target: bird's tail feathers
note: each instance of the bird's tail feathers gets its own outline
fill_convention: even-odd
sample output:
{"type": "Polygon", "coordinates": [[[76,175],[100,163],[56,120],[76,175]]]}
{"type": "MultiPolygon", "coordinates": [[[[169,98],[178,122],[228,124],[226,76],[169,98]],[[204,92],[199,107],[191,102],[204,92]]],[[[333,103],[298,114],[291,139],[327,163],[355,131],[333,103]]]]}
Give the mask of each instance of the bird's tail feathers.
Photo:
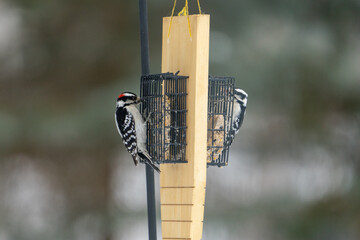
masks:
{"type": "Polygon", "coordinates": [[[228,134],[227,137],[226,141],[226,145],[230,147],[234,139],[236,132],[232,129],[231,129],[228,134]]]}
{"type": "Polygon", "coordinates": [[[133,160],[136,167],[138,164],[139,160],[137,156],[133,156],[133,160]]]}
{"type": "Polygon", "coordinates": [[[160,169],[155,165],[150,156],[147,152],[144,153],[139,151],[138,153],[140,157],[144,160],[144,162],[152,168],[159,173],[160,173],[160,169]]]}
{"type": "Polygon", "coordinates": [[[160,173],[160,169],[151,161],[149,159],[145,159],[145,163],[151,167],[152,168],[159,173],[160,173]]]}

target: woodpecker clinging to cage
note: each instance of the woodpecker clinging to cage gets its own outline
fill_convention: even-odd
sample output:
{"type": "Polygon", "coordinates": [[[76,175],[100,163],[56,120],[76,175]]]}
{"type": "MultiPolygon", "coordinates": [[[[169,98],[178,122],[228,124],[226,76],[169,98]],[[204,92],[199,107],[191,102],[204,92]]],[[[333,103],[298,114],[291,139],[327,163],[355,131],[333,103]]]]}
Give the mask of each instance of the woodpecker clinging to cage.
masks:
{"type": "Polygon", "coordinates": [[[233,113],[232,126],[227,139],[227,144],[230,146],[235,136],[239,131],[242,125],[245,116],[246,110],[248,94],[243,90],[238,88],[234,90],[234,96],[233,113]]]}
{"type": "Polygon", "coordinates": [[[136,94],[129,92],[124,92],[118,96],[116,104],[115,121],[119,133],[128,152],[132,155],[135,165],[137,165],[140,160],[142,160],[151,167],[158,172],[160,172],[159,168],[155,165],[150,156],[146,148],[146,139],[147,135],[146,130],[146,122],[144,122],[143,118],[136,106],[141,100],[136,94]]]}

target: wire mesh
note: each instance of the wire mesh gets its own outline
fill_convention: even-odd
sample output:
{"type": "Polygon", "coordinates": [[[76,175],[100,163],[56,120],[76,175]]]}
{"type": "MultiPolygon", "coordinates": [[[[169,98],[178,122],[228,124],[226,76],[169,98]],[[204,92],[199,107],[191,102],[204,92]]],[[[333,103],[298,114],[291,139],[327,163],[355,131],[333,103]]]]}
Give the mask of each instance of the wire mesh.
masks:
{"type": "Polygon", "coordinates": [[[220,167],[228,165],[229,149],[229,145],[228,136],[231,129],[232,123],[234,93],[234,78],[230,77],[219,77],[209,76],[208,111],[208,115],[207,160],[208,166],[218,166],[220,167]]]}
{"type": "Polygon", "coordinates": [[[158,74],[142,76],[141,79],[141,97],[143,100],[142,108],[141,110],[144,117],[148,119],[147,124],[147,146],[149,153],[157,163],[182,163],[186,162],[186,115],[187,111],[186,104],[187,87],[186,86],[188,77],[170,73],[165,73],[163,74],[158,74]]]}

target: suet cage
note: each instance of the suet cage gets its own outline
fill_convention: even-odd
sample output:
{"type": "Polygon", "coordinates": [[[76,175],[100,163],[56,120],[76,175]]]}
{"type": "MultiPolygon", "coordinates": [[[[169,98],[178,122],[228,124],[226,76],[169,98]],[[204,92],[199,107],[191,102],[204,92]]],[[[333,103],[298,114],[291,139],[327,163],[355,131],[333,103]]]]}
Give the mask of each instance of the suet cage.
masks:
{"type": "Polygon", "coordinates": [[[216,166],[220,167],[228,165],[229,150],[230,144],[229,138],[232,124],[232,122],[234,95],[234,78],[230,77],[219,77],[209,76],[208,93],[208,120],[207,153],[207,162],[208,166],[216,166]]]}
{"type": "Polygon", "coordinates": [[[187,76],[181,76],[176,73],[167,73],[141,76],[141,97],[143,101],[141,112],[145,119],[147,119],[147,146],[149,153],[157,163],[186,163],[186,121],[187,107],[186,103],[187,89],[187,76]]]}

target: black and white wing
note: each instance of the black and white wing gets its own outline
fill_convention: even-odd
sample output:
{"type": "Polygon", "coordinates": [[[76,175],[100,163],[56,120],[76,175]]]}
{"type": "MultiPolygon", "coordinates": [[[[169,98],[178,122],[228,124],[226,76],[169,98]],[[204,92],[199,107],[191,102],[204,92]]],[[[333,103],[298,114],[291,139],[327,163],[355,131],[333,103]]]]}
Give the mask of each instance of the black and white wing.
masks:
{"type": "Polygon", "coordinates": [[[234,95],[233,116],[231,129],[228,134],[227,137],[227,144],[229,147],[232,143],[236,134],[238,133],[243,123],[246,112],[247,101],[248,95],[244,90],[240,89],[235,89],[234,91],[234,95]]]}
{"type": "Polygon", "coordinates": [[[240,105],[241,112],[240,113],[237,117],[234,118],[233,127],[231,127],[235,130],[235,134],[237,134],[243,123],[244,118],[245,116],[246,110],[246,106],[242,105],[240,105]]]}
{"type": "Polygon", "coordinates": [[[116,111],[115,116],[115,120],[118,131],[123,140],[123,142],[127,150],[131,155],[134,161],[134,164],[137,165],[139,161],[138,151],[137,146],[137,140],[136,136],[135,123],[132,114],[128,112],[125,108],[118,108],[116,111]]]}

